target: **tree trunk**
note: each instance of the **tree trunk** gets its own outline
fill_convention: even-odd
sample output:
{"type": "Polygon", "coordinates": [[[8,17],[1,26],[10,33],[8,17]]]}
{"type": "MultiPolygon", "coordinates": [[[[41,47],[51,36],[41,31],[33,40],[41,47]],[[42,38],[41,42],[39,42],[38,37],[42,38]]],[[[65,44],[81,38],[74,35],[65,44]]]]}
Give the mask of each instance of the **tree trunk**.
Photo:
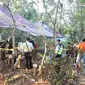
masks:
{"type": "Polygon", "coordinates": [[[84,28],[83,19],[82,8],[83,8],[81,4],[81,18],[80,25],[81,31],[82,35],[81,33],[81,39],[80,37],[81,40],[79,41],[83,41],[82,40],[85,36],[84,30],[85,32],[84,28]]]}
{"type": "Polygon", "coordinates": [[[45,47],[44,54],[41,64],[39,68],[39,76],[42,80],[42,75],[43,75],[42,71],[45,58],[46,58],[47,48],[47,43],[45,41],[45,47]]]}
{"type": "Polygon", "coordinates": [[[56,28],[54,23],[54,27],[53,36],[54,40],[53,38],[54,46],[55,48],[56,44],[56,28]]]}
{"type": "Polygon", "coordinates": [[[8,9],[11,15],[13,23],[13,27],[12,36],[13,48],[15,47],[15,34],[16,26],[14,18],[12,13],[10,9],[7,5],[5,5],[8,9]]]}

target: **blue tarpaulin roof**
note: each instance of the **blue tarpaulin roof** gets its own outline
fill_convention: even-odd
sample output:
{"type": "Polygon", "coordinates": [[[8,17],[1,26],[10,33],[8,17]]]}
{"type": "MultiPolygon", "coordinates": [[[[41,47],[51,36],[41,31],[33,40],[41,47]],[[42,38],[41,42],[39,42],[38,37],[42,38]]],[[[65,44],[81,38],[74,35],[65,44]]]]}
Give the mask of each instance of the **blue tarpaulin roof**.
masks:
{"type": "MultiPolygon", "coordinates": [[[[34,36],[40,36],[44,34],[46,37],[53,37],[53,32],[45,23],[41,22],[38,23],[38,22],[33,23],[23,17],[16,13],[13,13],[13,16],[16,24],[16,28],[23,31],[27,32],[34,36]]],[[[11,15],[7,7],[5,6],[0,6],[0,27],[6,28],[11,27],[13,27],[13,23],[11,15]]],[[[65,36],[58,33],[56,33],[57,36],[63,37],[65,36]]]]}

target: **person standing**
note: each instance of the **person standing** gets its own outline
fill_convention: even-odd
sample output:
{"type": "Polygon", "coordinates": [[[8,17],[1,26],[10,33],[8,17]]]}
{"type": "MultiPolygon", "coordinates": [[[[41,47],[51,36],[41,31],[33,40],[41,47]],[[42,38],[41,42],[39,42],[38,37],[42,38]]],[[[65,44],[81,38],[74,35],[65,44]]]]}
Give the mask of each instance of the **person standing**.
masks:
{"type": "MultiPolygon", "coordinates": [[[[7,40],[7,48],[10,49],[12,49],[13,48],[12,43],[12,37],[10,35],[7,40]]],[[[9,50],[8,53],[8,54],[12,55],[12,51],[9,50]]]]}
{"type": "MultiPolygon", "coordinates": [[[[6,54],[5,50],[0,50],[1,54],[1,59],[4,60],[5,60],[6,54]]],[[[2,40],[1,42],[0,40],[0,48],[5,49],[6,47],[6,42],[2,40]]]]}
{"type": "Polygon", "coordinates": [[[34,62],[36,63],[37,57],[38,45],[36,41],[35,43],[35,41],[31,39],[29,42],[32,43],[32,44],[34,48],[32,54],[34,62]]]}
{"type": "Polygon", "coordinates": [[[27,38],[25,43],[24,44],[23,48],[24,48],[25,57],[26,61],[26,67],[27,69],[31,69],[33,67],[32,64],[32,55],[31,57],[32,53],[33,48],[34,50],[32,43],[28,42],[30,41],[30,38],[27,38]]]}
{"type": "Polygon", "coordinates": [[[73,48],[70,42],[68,42],[66,47],[67,51],[66,49],[66,55],[67,59],[71,58],[73,55],[72,56],[73,52],[73,48]]]}
{"type": "Polygon", "coordinates": [[[80,44],[79,42],[78,49],[80,52],[80,57],[82,64],[81,66],[83,67],[85,63],[85,40],[84,38],[80,44]]]}
{"type": "Polygon", "coordinates": [[[63,47],[61,41],[60,43],[60,39],[57,40],[57,45],[55,50],[56,58],[61,58],[62,56],[63,47]]]}
{"type": "Polygon", "coordinates": [[[78,41],[76,41],[73,46],[73,51],[74,57],[73,55],[74,59],[74,62],[75,64],[78,53],[78,41]]]}
{"type": "Polygon", "coordinates": [[[13,64],[12,59],[13,59],[12,50],[9,50],[11,49],[13,49],[12,42],[12,37],[10,35],[7,39],[6,44],[7,42],[6,48],[8,48],[9,49],[7,52],[8,62],[7,60],[8,65],[12,65],[13,64]]]}
{"type": "Polygon", "coordinates": [[[78,44],[77,49],[78,47],[78,52],[76,60],[76,65],[75,66],[77,70],[76,70],[78,74],[80,74],[80,70],[81,68],[83,73],[84,69],[85,59],[85,38],[78,44]]]}

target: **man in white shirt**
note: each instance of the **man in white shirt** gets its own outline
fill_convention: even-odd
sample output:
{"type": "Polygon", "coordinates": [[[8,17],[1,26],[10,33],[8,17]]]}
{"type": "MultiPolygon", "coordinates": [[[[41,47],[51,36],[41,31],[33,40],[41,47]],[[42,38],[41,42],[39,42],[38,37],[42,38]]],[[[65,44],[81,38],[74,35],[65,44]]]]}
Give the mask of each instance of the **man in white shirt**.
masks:
{"type": "Polygon", "coordinates": [[[26,67],[27,69],[31,69],[33,67],[32,64],[32,58],[31,53],[32,55],[32,50],[34,49],[32,43],[28,42],[30,41],[30,38],[27,38],[26,41],[23,46],[25,55],[26,63],[26,67]]]}

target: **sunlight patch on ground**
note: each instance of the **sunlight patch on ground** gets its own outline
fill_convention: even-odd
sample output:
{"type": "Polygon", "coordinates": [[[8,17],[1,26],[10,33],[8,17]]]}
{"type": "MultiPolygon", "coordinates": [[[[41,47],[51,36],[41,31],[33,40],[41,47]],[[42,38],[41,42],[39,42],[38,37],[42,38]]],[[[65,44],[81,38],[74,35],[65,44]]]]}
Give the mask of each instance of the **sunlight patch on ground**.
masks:
{"type": "Polygon", "coordinates": [[[80,85],[85,85],[85,82],[80,82],[80,85]]]}
{"type": "Polygon", "coordinates": [[[85,80],[84,78],[83,80],[85,80]]]}

